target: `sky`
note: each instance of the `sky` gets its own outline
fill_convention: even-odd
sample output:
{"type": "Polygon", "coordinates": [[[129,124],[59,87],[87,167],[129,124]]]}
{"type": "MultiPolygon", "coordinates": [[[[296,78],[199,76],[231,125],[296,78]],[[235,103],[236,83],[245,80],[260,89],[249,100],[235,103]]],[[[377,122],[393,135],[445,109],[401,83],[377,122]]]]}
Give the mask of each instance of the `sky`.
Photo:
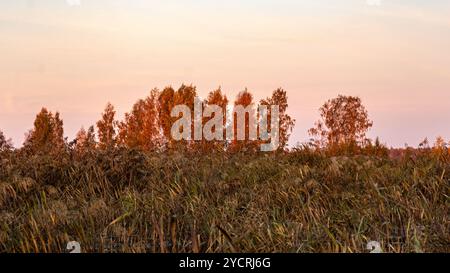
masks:
{"type": "Polygon", "coordinates": [[[402,147],[406,144],[416,146],[426,137],[432,140],[439,135],[450,141],[450,0],[309,0],[229,0],[225,1],[195,0],[1,0],[0,5],[0,128],[18,147],[22,144],[26,132],[32,128],[35,116],[43,106],[61,113],[67,138],[72,139],[80,128],[95,124],[108,101],[116,107],[119,119],[130,109],[135,101],[146,96],[152,88],[171,85],[176,88],[183,83],[196,85],[199,95],[203,96],[220,86],[230,99],[245,88],[252,92],[257,100],[268,96],[278,87],[285,89],[289,97],[289,112],[297,121],[290,143],[308,141],[307,131],[319,117],[318,108],[327,100],[340,94],[360,96],[375,124],[368,135],[373,138],[379,136],[388,146],[402,147]]]}

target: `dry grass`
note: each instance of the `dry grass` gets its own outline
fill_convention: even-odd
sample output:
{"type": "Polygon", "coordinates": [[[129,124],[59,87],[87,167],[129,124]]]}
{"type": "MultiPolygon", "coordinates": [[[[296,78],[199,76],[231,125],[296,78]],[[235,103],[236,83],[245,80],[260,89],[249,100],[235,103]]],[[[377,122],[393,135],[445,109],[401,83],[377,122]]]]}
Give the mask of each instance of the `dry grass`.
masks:
{"type": "Polygon", "coordinates": [[[4,158],[0,171],[0,252],[63,252],[68,241],[79,241],[86,252],[364,252],[367,241],[378,240],[385,252],[450,252],[449,225],[449,182],[450,166],[447,160],[438,159],[429,154],[398,160],[365,156],[329,157],[303,149],[286,154],[270,155],[228,155],[198,156],[180,153],[158,155],[123,149],[110,151],[95,151],[75,161],[68,154],[55,159],[44,156],[24,157],[17,153],[4,158]]]}

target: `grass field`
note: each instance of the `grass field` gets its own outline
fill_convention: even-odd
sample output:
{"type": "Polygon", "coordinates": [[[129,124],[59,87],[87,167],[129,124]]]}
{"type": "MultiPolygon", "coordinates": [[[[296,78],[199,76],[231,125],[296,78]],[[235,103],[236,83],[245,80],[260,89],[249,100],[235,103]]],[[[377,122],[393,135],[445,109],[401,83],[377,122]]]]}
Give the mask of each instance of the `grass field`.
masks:
{"type": "Polygon", "coordinates": [[[96,150],[76,159],[69,154],[52,157],[47,155],[24,157],[17,153],[3,154],[0,168],[0,252],[64,252],[67,242],[74,240],[80,242],[83,252],[366,252],[367,241],[380,241],[384,252],[450,252],[449,222],[450,166],[447,160],[426,152],[403,156],[395,160],[387,157],[361,156],[329,156],[306,149],[297,149],[288,153],[274,154],[214,154],[203,156],[187,153],[150,154],[128,149],[116,149],[108,151],[96,150]]]}

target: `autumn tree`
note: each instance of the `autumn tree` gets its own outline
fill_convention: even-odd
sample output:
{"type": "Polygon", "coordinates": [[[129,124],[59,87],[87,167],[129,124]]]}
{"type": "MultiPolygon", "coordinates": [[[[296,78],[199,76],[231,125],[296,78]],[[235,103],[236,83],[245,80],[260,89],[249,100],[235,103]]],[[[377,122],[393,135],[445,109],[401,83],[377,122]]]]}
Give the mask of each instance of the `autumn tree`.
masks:
{"type": "Polygon", "coordinates": [[[55,144],[56,148],[60,149],[64,149],[66,141],[64,137],[63,121],[60,117],[60,116],[59,112],[56,112],[54,118],[54,123],[55,127],[54,130],[54,134],[55,144]]]}
{"type": "Polygon", "coordinates": [[[105,108],[104,112],[102,114],[102,119],[97,122],[97,131],[99,142],[99,147],[102,149],[110,148],[115,146],[116,142],[117,124],[119,123],[115,119],[116,110],[115,112],[114,107],[111,103],[108,103],[105,108]]]}
{"type": "Polygon", "coordinates": [[[119,137],[120,143],[132,148],[138,148],[146,150],[153,150],[159,148],[161,143],[161,137],[158,110],[158,102],[159,92],[157,89],[153,89],[147,98],[139,100],[134,104],[131,112],[125,114],[125,120],[119,124],[119,137]]]}
{"type": "MultiPolygon", "coordinates": [[[[194,114],[194,102],[197,95],[196,88],[195,86],[182,84],[182,86],[178,89],[176,93],[175,92],[174,101],[175,105],[184,105],[188,106],[192,114],[193,112],[194,114]]],[[[191,114],[191,140],[195,139],[194,138],[194,120],[195,116],[191,114]]]]}
{"type": "Polygon", "coordinates": [[[207,152],[216,151],[223,151],[225,147],[224,146],[226,139],[226,132],[225,130],[227,122],[226,117],[228,101],[226,95],[222,93],[220,86],[217,90],[211,91],[208,95],[207,99],[203,102],[203,115],[202,124],[203,130],[207,130],[212,136],[221,135],[221,140],[215,139],[207,139],[203,136],[200,149],[203,153],[207,152]],[[208,106],[216,106],[221,109],[223,115],[216,117],[219,114],[215,112],[208,113],[210,112],[206,110],[208,106]],[[216,119],[217,118],[222,119],[221,123],[222,127],[217,129],[215,125],[209,126],[209,122],[216,119]]]}
{"type": "MultiPolygon", "coordinates": [[[[227,97],[222,91],[220,87],[219,88],[215,90],[210,92],[206,100],[206,103],[210,105],[216,105],[222,108],[223,113],[225,113],[227,109],[228,101],[227,97]]],[[[224,119],[224,124],[225,126],[226,119],[224,119]]]]}
{"type": "MultiPolygon", "coordinates": [[[[251,130],[251,126],[250,122],[255,122],[257,117],[253,101],[253,95],[246,89],[240,92],[237,96],[234,103],[233,116],[233,134],[234,136],[229,148],[230,152],[247,151],[256,151],[257,147],[257,140],[252,138],[251,130]],[[237,107],[242,107],[240,108],[246,109],[244,117],[244,128],[238,128],[238,120],[239,116],[236,111],[237,107]],[[239,141],[239,131],[244,129],[244,139],[239,141]]],[[[253,128],[256,133],[256,139],[257,137],[257,128],[253,128]]]]}
{"type": "Polygon", "coordinates": [[[11,140],[6,138],[2,131],[0,131],[0,180],[2,180],[8,176],[9,174],[8,168],[6,163],[10,161],[8,158],[12,151],[13,147],[11,140]]]}
{"type": "Polygon", "coordinates": [[[175,90],[171,87],[166,87],[160,93],[158,97],[158,113],[160,126],[162,130],[163,136],[165,141],[170,147],[171,139],[171,128],[173,123],[173,119],[171,116],[171,112],[174,106],[175,90]]]}
{"type": "Polygon", "coordinates": [[[310,129],[308,133],[317,138],[318,145],[322,147],[326,146],[330,148],[349,145],[362,145],[366,138],[366,132],[372,127],[373,122],[369,120],[367,110],[363,105],[359,97],[347,96],[339,95],[338,97],[327,101],[319,110],[321,118],[320,120],[316,122],[315,127],[310,129]]]}
{"type": "Polygon", "coordinates": [[[434,149],[438,149],[445,150],[447,149],[447,144],[442,136],[438,136],[436,139],[436,140],[434,144],[434,149]]]}
{"type": "Polygon", "coordinates": [[[94,126],[90,126],[87,131],[82,127],[78,132],[75,139],[74,144],[74,150],[77,155],[83,155],[91,151],[92,151],[96,148],[95,131],[94,126]]]}
{"type": "MultiPolygon", "coordinates": [[[[194,110],[194,100],[197,95],[196,91],[196,87],[192,85],[187,85],[183,84],[177,91],[174,91],[172,87],[168,87],[164,89],[161,93],[158,98],[159,104],[158,113],[159,111],[160,124],[165,139],[169,148],[179,147],[183,145],[178,145],[172,137],[171,133],[172,125],[181,117],[181,113],[179,116],[172,117],[171,113],[174,106],[179,105],[185,105],[189,107],[192,114],[194,110]]],[[[191,140],[195,139],[194,138],[194,115],[191,115],[191,140]]],[[[177,143],[189,146],[194,142],[192,141],[184,141],[184,140],[177,143]]]]}
{"type": "Polygon", "coordinates": [[[187,141],[181,141],[182,146],[186,146],[191,149],[195,149],[194,144],[195,146],[194,135],[194,121],[195,119],[194,106],[196,95],[197,97],[196,87],[192,85],[188,85],[182,84],[183,85],[179,88],[175,94],[174,99],[175,105],[186,105],[190,109],[191,115],[191,137],[190,135],[191,140],[186,142],[187,141]]]}
{"type": "Polygon", "coordinates": [[[450,146],[448,146],[443,137],[439,136],[436,139],[436,140],[432,149],[434,155],[440,159],[450,160],[449,155],[450,157],[450,146]]]}
{"type": "Polygon", "coordinates": [[[2,131],[0,131],[0,153],[8,151],[10,151],[13,147],[11,139],[7,139],[2,131]]]}
{"type": "Polygon", "coordinates": [[[53,154],[62,152],[65,147],[65,143],[63,126],[63,122],[58,112],[54,114],[50,112],[44,107],[36,117],[34,123],[34,127],[28,134],[24,144],[24,149],[29,152],[34,153],[40,152],[53,154]]]}
{"type": "Polygon", "coordinates": [[[286,91],[280,88],[279,88],[273,92],[271,97],[269,97],[260,101],[260,105],[264,105],[268,106],[268,114],[267,116],[268,120],[268,124],[270,124],[271,116],[271,110],[270,105],[277,105],[279,108],[279,150],[283,150],[288,144],[289,138],[295,125],[295,121],[292,117],[287,114],[288,103],[288,99],[286,91]]]}
{"type": "Polygon", "coordinates": [[[368,155],[386,158],[389,156],[389,150],[380,140],[377,136],[374,142],[372,140],[368,139],[366,140],[363,148],[363,152],[368,155]]]}

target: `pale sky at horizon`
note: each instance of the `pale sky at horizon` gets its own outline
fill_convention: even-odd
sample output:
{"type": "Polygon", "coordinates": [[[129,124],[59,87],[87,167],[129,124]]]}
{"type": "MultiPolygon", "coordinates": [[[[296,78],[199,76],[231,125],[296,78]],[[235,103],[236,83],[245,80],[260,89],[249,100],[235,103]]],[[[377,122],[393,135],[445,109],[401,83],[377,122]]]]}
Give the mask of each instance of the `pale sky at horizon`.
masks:
{"type": "Polygon", "coordinates": [[[86,128],[95,124],[108,100],[115,106],[121,119],[135,101],[146,96],[152,88],[171,85],[176,89],[183,83],[196,85],[198,93],[203,96],[220,86],[230,99],[246,87],[252,92],[257,100],[270,95],[275,88],[282,87],[289,93],[289,113],[298,121],[290,143],[301,142],[308,140],[307,131],[318,118],[318,108],[328,99],[341,94],[360,96],[374,122],[370,137],[378,137],[390,146],[401,147],[406,143],[416,147],[426,136],[432,141],[439,135],[450,141],[450,4],[449,0],[381,0],[379,5],[370,5],[374,0],[233,0],[223,1],[201,0],[80,0],[77,6],[77,0],[1,0],[0,5],[0,130],[13,139],[16,146],[20,146],[27,131],[32,128],[35,115],[44,106],[53,111],[59,111],[64,121],[65,133],[71,140],[82,125],[86,128]]]}

